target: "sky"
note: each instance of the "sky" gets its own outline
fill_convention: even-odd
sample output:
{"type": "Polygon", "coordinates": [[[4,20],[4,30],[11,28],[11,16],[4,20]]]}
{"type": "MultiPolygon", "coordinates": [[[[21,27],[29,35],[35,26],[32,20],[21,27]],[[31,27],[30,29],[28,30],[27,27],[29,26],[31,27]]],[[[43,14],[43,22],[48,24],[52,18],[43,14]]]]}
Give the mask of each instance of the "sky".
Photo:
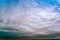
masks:
{"type": "Polygon", "coordinates": [[[11,32],[16,32],[23,33],[28,33],[28,35],[32,34],[30,35],[42,35],[54,33],[60,33],[60,0],[0,0],[0,28],[3,28],[3,31],[9,32],[7,31],[11,32]],[[13,28],[13,31],[11,30],[6,30],[9,29],[10,28],[13,28]],[[17,29],[19,31],[16,31],[17,29]],[[7,29],[5,29],[6,27],[7,29]],[[30,33],[31,34],[29,34],[29,33],[30,33]],[[14,31],[14,30],[15,30],[15,31],[14,31]]]}

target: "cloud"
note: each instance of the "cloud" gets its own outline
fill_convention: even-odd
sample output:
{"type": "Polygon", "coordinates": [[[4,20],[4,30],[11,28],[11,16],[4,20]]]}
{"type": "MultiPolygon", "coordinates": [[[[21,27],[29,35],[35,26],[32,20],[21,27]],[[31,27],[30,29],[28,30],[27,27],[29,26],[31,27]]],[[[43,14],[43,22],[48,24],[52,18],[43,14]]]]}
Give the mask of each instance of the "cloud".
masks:
{"type": "MultiPolygon", "coordinates": [[[[7,6],[1,9],[3,11],[3,15],[1,11],[0,14],[3,16],[0,16],[1,19],[0,20],[3,19],[2,22],[0,22],[0,27],[2,27],[2,28],[13,28],[15,30],[16,29],[17,31],[14,31],[19,33],[26,33],[28,35],[28,34],[31,34],[31,35],[45,35],[45,34],[51,34],[51,33],[60,32],[60,30],[58,29],[60,26],[59,24],[60,24],[60,22],[56,22],[60,20],[59,18],[60,17],[60,15],[58,15],[58,12],[55,11],[56,5],[55,6],[49,6],[49,5],[48,6],[43,5],[41,7],[39,6],[40,4],[37,3],[36,1],[33,1],[31,0],[31,1],[28,0],[26,1],[23,0],[23,1],[20,0],[19,3],[17,4],[17,6],[12,6],[12,4],[14,5],[13,3],[11,4],[9,8],[6,8],[7,6]],[[56,28],[56,27],[58,27],[56,28]],[[51,30],[51,29],[53,29],[51,30]],[[55,29],[57,29],[55,30],[55,29]]],[[[5,29],[6,31],[7,29],[5,29]]],[[[43,2],[44,3],[44,2],[43,2]]],[[[11,31],[10,32],[11,32],[11,31]]]]}

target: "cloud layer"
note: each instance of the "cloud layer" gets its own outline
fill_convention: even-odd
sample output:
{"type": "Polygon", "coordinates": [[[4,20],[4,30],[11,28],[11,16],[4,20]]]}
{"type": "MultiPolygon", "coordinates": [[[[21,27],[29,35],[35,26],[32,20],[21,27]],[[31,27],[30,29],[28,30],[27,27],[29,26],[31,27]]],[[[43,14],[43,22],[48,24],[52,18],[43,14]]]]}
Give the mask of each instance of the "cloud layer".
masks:
{"type": "Polygon", "coordinates": [[[3,31],[9,31],[9,32],[17,32],[17,33],[27,33],[28,36],[30,33],[31,35],[45,35],[46,34],[56,33],[56,32],[59,33],[60,32],[60,15],[59,15],[59,12],[58,12],[60,9],[59,9],[59,5],[56,5],[57,3],[55,3],[55,0],[52,0],[50,1],[48,0],[48,1],[45,1],[43,0],[43,1],[41,0],[39,1],[39,0],[26,0],[26,1],[25,0],[11,0],[11,1],[8,1],[6,0],[5,1],[4,0],[2,1],[2,0],[0,0],[1,3],[0,4],[1,6],[0,6],[0,28],[2,28],[3,29],[3,31]],[[51,4],[50,2],[52,2],[51,4]],[[10,28],[10,30],[8,30],[10,28]],[[59,10],[57,11],[57,10],[59,10]],[[12,30],[13,29],[13,31],[12,30]],[[12,28],[12,29],[11,29],[12,28]]]}

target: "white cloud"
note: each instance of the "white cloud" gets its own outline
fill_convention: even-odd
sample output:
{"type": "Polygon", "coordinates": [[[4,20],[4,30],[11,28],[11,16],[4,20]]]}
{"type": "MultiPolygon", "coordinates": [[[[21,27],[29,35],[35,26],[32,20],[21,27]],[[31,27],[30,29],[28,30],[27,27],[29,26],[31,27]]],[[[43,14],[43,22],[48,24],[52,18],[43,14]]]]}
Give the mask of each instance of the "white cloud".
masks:
{"type": "MultiPolygon", "coordinates": [[[[60,32],[60,30],[57,30],[59,28],[57,27],[59,25],[60,28],[60,26],[59,23],[57,21],[60,20],[59,18],[59,15],[57,14],[57,12],[54,11],[55,6],[54,7],[52,6],[52,7],[39,8],[39,7],[37,7],[37,5],[36,5],[36,7],[34,7],[35,4],[37,4],[34,2],[34,3],[32,3],[32,5],[29,4],[26,4],[26,7],[25,8],[28,7],[28,9],[25,9],[25,11],[21,9],[19,7],[18,8],[17,7],[16,8],[15,7],[12,10],[10,10],[10,13],[8,12],[8,14],[5,14],[2,17],[4,17],[4,20],[3,21],[4,21],[4,23],[0,23],[1,25],[0,26],[2,26],[2,27],[4,26],[4,27],[8,27],[8,26],[12,28],[14,28],[18,30],[18,32],[20,31],[20,32],[22,32],[22,33],[28,33],[28,34],[31,33],[31,35],[33,34],[33,35],[43,35],[44,34],[45,35],[45,34],[50,34],[53,31],[53,32],[56,32],[55,29],[60,32]],[[49,29],[49,27],[53,28],[52,31],[50,31],[51,29],[49,29]],[[55,27],[55,23],[56,23],[56,27],[55,27]],[[45,29],[45,28],[48,28],[48,29],[45,29]],[[8,15],[8,14],[10,14],[8,15]],[[32,6],[33,5],[33,6],[32,6]],[[30,7],[31,6],[31,7],[30,7]],[[52,8],[53,7],[53,8],[52,8]],[[57,27],[57,28],[56,28],[57,27]],[[55,29],[54,29],[55,28],[55,29]],[[54,30],[53,29],[54,29],[54,30]],[[49,31],[48,31],[49,30],[49,31]]],[[[6,9],[9,10],[9,9],[6,9]]],[[[24,4],[25,5],[25,4],[24,4]]],[[[19,6],[19,5],[18,5],[19,6]]],[[[22,7],[21,7],[22,8],[22,7]]],[[[3,9],[4,10],[4,9],[3,9]]]]}

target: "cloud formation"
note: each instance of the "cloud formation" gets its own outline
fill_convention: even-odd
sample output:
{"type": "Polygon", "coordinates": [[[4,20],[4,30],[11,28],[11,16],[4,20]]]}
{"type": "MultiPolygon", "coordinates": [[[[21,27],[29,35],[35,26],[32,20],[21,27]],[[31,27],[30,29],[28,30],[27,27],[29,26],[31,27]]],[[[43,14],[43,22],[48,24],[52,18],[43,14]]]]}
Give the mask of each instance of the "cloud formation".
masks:
{"type": "MultiPolygon", "coordinates": [[[[55,10],[58,7],[54,1],[54,0],[51,0],[51,1],[48,0],[48,1],[43,1],[41,0],[40,2],[39,0],[27,0],[25,1],[25,0],[19,0],[17,1],[17,0],[14,0],[13,1],[12,0],[8,2],[7,0],[6,0],[6,2],[4,2],[0,0],[0,2],[3,2],[4,3],[4,6],[2,6],[2,3],[0,3],[1,7],[0,7],[0,27],[3,29],[3,31],[5,30],[5,31],[7,31],[7,29],[11,28],[15,30],[14,32],[17,32],[17,33],[27,33],[28,36],[30,33],[31,35],[45,35],[45,34],[51,34],[51,33],[55,33],[56,32],[59,33],[60,32],[60,25],[59,24],[60,24],[59,20],[60,21],[60,15],[59,15],[59,12],[55,10]],[[55,5],[53,6],[52,3],[55,5]],[[52,3],[49,3],[49,2],[52,2],[52,3]],[[7,4],[7,3],[9,3],[7,4]],[[16,5],[16,4],[18,4],[16,5]],[[6,29],[6,28],[8,28],[6,29]],[[38,1],[39,1],[39,2],[38,1]],[[12,2],[12,3],[11,3],[12,2]],[[10,3],[11,3],[11,4],[10,3]],[[8,5],[9,4],[9,5],[8,5]]],[[[8,30],[9,32],[13,32],[13,31],[8,30]]]]}

